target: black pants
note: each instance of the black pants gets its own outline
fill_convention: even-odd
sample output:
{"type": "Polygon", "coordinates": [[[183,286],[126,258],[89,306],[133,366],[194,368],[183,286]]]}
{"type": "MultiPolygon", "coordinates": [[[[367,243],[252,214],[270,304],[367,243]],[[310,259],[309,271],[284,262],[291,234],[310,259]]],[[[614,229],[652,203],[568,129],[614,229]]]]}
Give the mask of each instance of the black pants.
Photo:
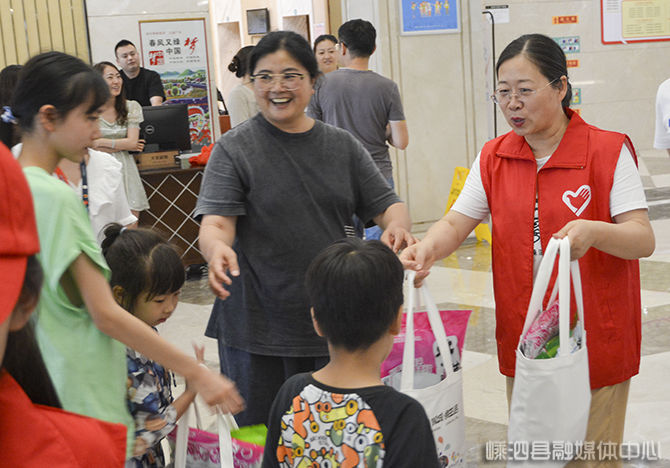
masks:
{"type": "Polygon", "coordinates": [[[235,382],[239,391],[246,403],[246,409],[234,417],[240,427],[257,424],[267,424],[271,405],[281,385],[291,376],[299,373],[315,371],[325,366],[329,360],[329,356],[311,357],[292,357],[268,356],[249,353],[236,348],[228,347],[219,342],[219,350],[220,364],[222,373],[235,382]]]}

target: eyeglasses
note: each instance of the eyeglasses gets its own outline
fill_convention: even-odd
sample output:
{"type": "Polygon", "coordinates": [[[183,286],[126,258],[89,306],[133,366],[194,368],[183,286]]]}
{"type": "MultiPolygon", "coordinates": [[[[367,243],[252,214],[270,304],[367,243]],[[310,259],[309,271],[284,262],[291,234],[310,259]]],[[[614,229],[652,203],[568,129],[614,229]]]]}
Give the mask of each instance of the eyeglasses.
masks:
{"type": "Polygon", "coordinates": [[[260,89],[264,90],[268,89],[272,86],[276,79],[278,79],[281,87],[288,91],[292,91],[298,89],[305,74],[289,72],[291,73],[280,73],[276,74],[266,73],[262,73],[254,75],[251,75],[251,79],[260,89]]]}
{"type": "Polygon", "coordinates": [[[514,93],[509,89],[497,89],[490,97],[495,103],[500,104],[505,104],[511,101],[512,97],[516,96],[518,100],[523,101],[535,95],[535,94],[551,85],[560,79],[560,77],[551,81],[541,88],[537,90],[529,88],[520,88],[514,93]]]}

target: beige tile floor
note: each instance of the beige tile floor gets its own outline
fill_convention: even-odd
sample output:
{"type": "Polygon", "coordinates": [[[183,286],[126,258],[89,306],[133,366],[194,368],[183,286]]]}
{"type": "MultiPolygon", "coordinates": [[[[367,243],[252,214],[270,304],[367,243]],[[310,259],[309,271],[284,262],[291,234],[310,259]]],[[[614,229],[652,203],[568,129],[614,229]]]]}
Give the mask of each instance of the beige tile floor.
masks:
{"type": "MultiPolygon", "coordinates": [[[[654,150],[641,153],[640,168],[650,205],[650,214],[657,241],[656,251],[651,257],[640,262],[642,285],[642,360],[639,374],[632,379],[626,422],[624,440],[634,443],[653,442],[660,450],[660,461],[632,460],[625,466],[634,467],[670,467],[670,186],[670,159],[663,153],[654,150]]],[[[436,302],[443,308],[464,308],[473,310],[468,326],[463,355],[464,400],[466,419],[467,456],[468,466],[504,466],[484,459],[486,442],[504,441],[506,437],[507,411],[504,377],[499,373],[494,338],[495,325],[490,267],[490,247],[486,242],[478,243],[474,239],[466,241],[460,249],[433,269],[427,283],[436,302]]],[[[189,350],[194,340],[206,346],[206,363],[218,370],[218,359],[216,342],[203,336],[213,299],[205,280],[191,280],[185,285],[179,306],[171,319],[162,326],[161,334],[185,350],[189,350]]]]}

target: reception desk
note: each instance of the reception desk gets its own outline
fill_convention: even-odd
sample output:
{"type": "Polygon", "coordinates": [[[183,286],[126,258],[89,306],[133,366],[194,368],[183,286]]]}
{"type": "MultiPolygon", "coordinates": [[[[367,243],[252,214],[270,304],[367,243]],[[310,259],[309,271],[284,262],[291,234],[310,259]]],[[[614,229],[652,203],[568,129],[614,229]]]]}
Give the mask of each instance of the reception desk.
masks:
{"type": "Polygon", "coordinates": [[[149,210],[140,212],[139,225],[152,228],[162,232],[167,238],[181,250],[183,262],[187,266],[206,263],[198,247],[199,224],[192,218],[201,184],[204,167],[181,169],[177,165],[173,168],[141,169],[140,174],[150,205],[149,210]]]}
{"type": "MultiPolygon", "coordinates": [[[[186,266],[198,265],[206,263],[198,247],[199,224],[192,218],[203,177],[204,167],[199,167],[183,169],[179,167],[177,160],[177,151],[172,152],[144,153],[136,156],[141,179],[149,201],[150,206],[149,210],[140,212],[139,225],[152,228],[162,232],[182,251],[182,258],[186,266]]],[[[219,119],[221,134],[230,129],[230,119],[228,115],[220,115],[219,119]]]]}

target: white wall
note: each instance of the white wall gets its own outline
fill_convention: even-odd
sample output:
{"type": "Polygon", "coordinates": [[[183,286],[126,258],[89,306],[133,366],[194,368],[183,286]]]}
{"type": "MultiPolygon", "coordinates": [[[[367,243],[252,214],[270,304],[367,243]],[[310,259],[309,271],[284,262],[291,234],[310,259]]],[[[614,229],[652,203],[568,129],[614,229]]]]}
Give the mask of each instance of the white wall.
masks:
{"type": "Polygon", "coordinates": [[[92,58],[94,63],[105,60],[115,63],[114,46],[120,39],[127,39],[136,44],[139,50],[140,37],[139,32],[139,21],[158,19],[208,17],[208,0],[86,0],[92,58]]]}
{"type": "MultiPolygon", "coordinates": [[[[378,31],[378,47],[372,65],[374,69],[397,82],[401,91],[410,134],[410,144],[406,151],[392,151],[398,192],[409,204],[415,224],[429,224],[443,215],[455,166],[470,166],[482,144],[493,136],[493,111],[487,97],[491,90],[491,29],[481,13],[485,0],[460,0],[461,32],[456,34],[400,36],[399,0],[341,0],[343,20],[360,17],[371,20],[378,31]]],[[[637,149],[650,149],[653,143],[654,99],[657,86],[670,75],[670,42],[647,43],[623,45],[603,45],[600,40],[600,0],[506,0],[510,13],[510,23],[496,25],[496,56],[513,39],[524,33],[539,32],[553,37],[580,36],[581,52],[573,57],[579,59],[581,67],[569,69],[571,83],[582,90],[582,104],[578,106],[587,121],[602,128],[629,133],[637,149]],[[551,16],[579,15],[579,23],[574,25],[552,25],[551,16]]],[[[207,16],[208,0],[87,0],[93,62],[113,59],[113,45],[122,37],[139,43],[138,20],[207,16]]],[[[225,67],[238,47],[249,44],[244,17],[240,19],[240,44],[229,37],[238,30],[225,27],[216,48],[210,47],[210,64],[216,61],[219,68],[219,85],[225,95],[237,83],[225,67]]],[[[273,27],[278,27],[278,0],[210,0],[214,3],[213,23],[227,25],[222,15],[244,16],[245,7],[270,7],[274,10],[273,27]]],[[[502,116],[498,114],[498,134],[509,130],[502,116]]],[[[210,65],[211,80],[217,75],[214,65],[210,65]]],[[[282,5],[294,4],[294,0],[287,0],[282,5]]]]}
{"type": "Polygon", "coordinates": [[[96,63],[100,61],[108,61],[115,63],[114,47],[119,40],[126,39],[134,43],[140,50],[140,43],[139,22],[151,20],[206,18],[206,33],[208,38],[210,103],[214,136],[220,135],[216,109],[216,71],[215,64],[213,59],[215,55],[210,28],[209,15],[209,0],[86,0],[88,22],[92,61],[96,63]]]}
{"type": "MultiPolygon", "coordinates": [[[[409,130],[410,143],[405,151],[391,150],[391,154],[398,193],[409,205],[415,227],[431,223],[443,215],[455,166],[469,166],[474,157],[470,157],[474,151],[473,110],[471,104],[471,74],[469,29],[463,24],[464,32],[459,34],[401,36],[398,0],[342,0],[343,21],[360,17],[372,21],[377,30],[377,49],[373,57],[376,61],[376,71],[394,80],[399,86],[409,130]]],[[[467,9],[462,13],[462,21],[468,22],[467,9]]]]}
{"type": "Polygon", "coordinates": [[[287,29],[293,30],[305,36],[308,28],[310,37],[313,40],[319,31],[327,30],[327,0],[210,0],[212,27],[215,28],[214,35],[217,84],[226,100],[231,90],[240,82],[226,67],[239,49],[244,46],[256,44],[262,36],[258,35],[251,36],[247,34],[246,10],[257,8],[268,8],[270,17],[270,30],[287,29]],[[305,16],[308,16],[309,23],[305,25],[305,16]]]}
{"type": "MultiPolygon", "coordinates": [[[[382,75],[387,76],[382,59],[385,54],[385,48],[383,39],[378,26],[380,24],[379,17],[379,6],[377,0],[342,0],[342,11],[343,23],[351,19],[363,19],[372,23],[377,28],[377,49],[370,59],[369,65],[370,69],[382,75]]],[[[337,29],[331,33],[337,37],[337,29]]]]}
{"type": "MultiPolygon", "coordinates": [[[[428,225],[444,214],[455,166],[470,166],[484,142],[493,136],[493,107],[487,96],[491,93],[491,27],[480,12],[488,2],[483,0],[460,0],[461,32],[456,34],[401,36],[398,0],[342,0],[343,21],[360,16],[370,18],[376,15],[378,38],[378,71],[397,82],[400,88],[410,135],[410,143],[406,151],[392,151],[399,195],[408,202],[415,226],[428,225]]],[[[553,37],[580,36],[581,53],[568,55],[568,59],[579,59],[580,67],[568,69],[572,85],[582,90],[581,115],[592,125],[629,134],[637,149],[650,149],[653,143],[654,101],[657,86],[670,75],[670,42],[643,43],[624,45],[602,45],[600,37],[600,0],[508,0],[500,3],[509,4],[510,23],[495,26],[496,57],[510,41],[523,34],[537,32],[553,37]],[[552,16],[579,15],[578,24],[552,24],[552,16]]],[[[498,112],[498,135],[510,131],[502,115],[498,112]]]]}
{"type": "MultiPolygon", "coordinates": [[[[510,23],[496,26],[497,54],[501,52],[505,45],[522,34],[536,32],[553,37],[579,36],[581,52],[567,55],[567,59],[579,59],[580,67],[567,69],[573,87],[581,88],[582,104],[573,107],[581,109],[581,115],[588,122],[601,128],[628,133],[637,149],[650,149],[653,144],[655,94],[659,84],[670,76],[670,42],[656,42],[604,45],[601,40],[600,9],[600,0],[553,0],[549,1],[512,0],[504,2],[510,5],[510,23]],[[578,24],[552,24],[552,16],[578,15],[578,24]]],[[[503,131],[507,128],[503,120],[503,131]]]]}

